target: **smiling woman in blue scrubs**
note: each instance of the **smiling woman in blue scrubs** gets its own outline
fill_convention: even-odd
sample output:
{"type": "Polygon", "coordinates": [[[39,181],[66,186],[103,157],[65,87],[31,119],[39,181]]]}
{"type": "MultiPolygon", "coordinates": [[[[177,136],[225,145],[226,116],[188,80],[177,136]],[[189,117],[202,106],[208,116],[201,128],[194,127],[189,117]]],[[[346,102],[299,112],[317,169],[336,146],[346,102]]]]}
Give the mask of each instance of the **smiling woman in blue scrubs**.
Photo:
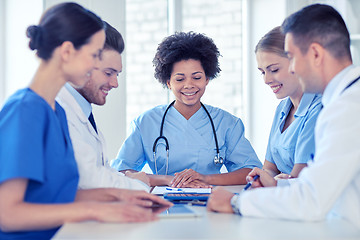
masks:
{"type": "Polygon", "coordinates": [[[286,178],[297,177],[301,170],[307,166],[307,162],[313,158],[315,152],[314,129],[317,118],[321,108],[321,99],[320,95],[303,92],[299,79],[288,71],[289,67],[289,61],[284,51],[284,45],[285,37],[282,33],[280,27],[276,27],[265,35],[258,43],[255,50],[258,67],[262,74],[265,82],[272,90],[278,99],[283,99],[277,107],[270,134],[264,165],[264,170],[268,171],[273,177],[286,178]]]}
{"type": "Polygon", "coordinates": [[[214,185],[244,184],[246,176],[252,168],[262,166],[249,142],[244,135],[244,125],[240,119],[221,109],[207,105],[203,105],[200,101],[210,80],[216,78],[220,70],[218,60],[220,54],[216,46],[211,39],[201,34],[180,32],[166,38],[159,46],[153,62],[155,66],[155,76],[163,86],[171,90],[176,99],[173,104],[158,106],[142,114],[131,123],[131,134],[124,142],[117,157],[111,165],[119,171],[132,170],[140,171],[147,162],[155,175],[150,176],[152,185],[163,185],[196,187],[214,185]],[[220,169],[224,164],[229,173],[220,174],[220,169]],[[156,139],[160,136],[160,131],[162,136],[157,142],[156,139]]]}
{"type": "Polygon", "coordinates": [[[164,200],[145,192],[134,192],[132,196],[128,190],[106,189],[77,190],[79,175],[69,134],[66,117],[64,110],[54,99],[64,83],[69,82],[76,86],[81,87],[88,81],[102,50],[105,39],[104,24],[102,20],[93,13],[74,3],[64,3],[55,6],[46,11],[41,18],[39,25],[30,26],[27,30],[27,34],[30,39],[30,48],[37,51],[40,60],[40,64],[29,86],[14,93],[6,102],[0,113],[0,239],[50,239],[59,227],[66,222],[76,222],[88,220],[97,220],[103,222],[136,222],[153,220],[154,216],[151,209],[147,209],[124,202],[114,202],[125,199],[149,206],[149,202],[144,203],[141,199],[151,199],[163,204],[168,204],[164,200]]]}

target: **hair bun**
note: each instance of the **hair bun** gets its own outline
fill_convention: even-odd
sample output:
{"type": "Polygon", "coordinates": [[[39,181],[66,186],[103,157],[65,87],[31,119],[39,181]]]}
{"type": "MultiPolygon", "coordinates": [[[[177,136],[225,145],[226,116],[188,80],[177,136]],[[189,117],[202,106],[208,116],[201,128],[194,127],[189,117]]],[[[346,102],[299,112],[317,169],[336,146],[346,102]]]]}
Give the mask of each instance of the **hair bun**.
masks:
{"type": "Polygon", "coordinates": [[[30,38],[29,46],[31,50],[39,49],[37,48],[40,46],[42,38],[42,30],[41,26],[33,25],[32,25],[27,28],[26,36],[30,38]]]}

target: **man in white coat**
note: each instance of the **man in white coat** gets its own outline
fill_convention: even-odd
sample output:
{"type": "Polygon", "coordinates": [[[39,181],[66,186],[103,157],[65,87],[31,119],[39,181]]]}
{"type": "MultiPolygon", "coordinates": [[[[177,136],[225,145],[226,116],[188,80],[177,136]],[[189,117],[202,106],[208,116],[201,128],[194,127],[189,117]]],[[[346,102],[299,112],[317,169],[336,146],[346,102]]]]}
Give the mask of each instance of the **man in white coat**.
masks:
{"type": "Polygon", "coordinates": [[[276,181],[264,171],[258,168],[249,173],[247,178],[250,182],[257,175],[261,176],[252,183],[255,189],[235,195],[220,188],[214,190],[208,202],[208,209],[212,211],[235,213],[245,216],[310,221],[321,220],[334,217],[345,219],[360,228],[360,97],[360,67],[353,66],[350,51],[350,39],[348,30],[340,14],[333,8],[327,5],[316,4],[308,6],[288,17],[281,26],[286,35],[285,42],[285,50],[290,60],[290,71],[298,76],[305,92],[323,93],[322,102],[323,108],[318,118],[315,130],[315,155],[312,163],[300,173],[299,177],[295,179],[284,179],[276,181]]]}
{"type": "Polygon", "coordinates": [[[66,113],[70,135],[72,142],[76,161],[77,161],[80,176],[79,183],[79,188],[83,189],[108,187],[123,188],[149,191],[149,180],[145,173],[130,173],[130,178],[110,167],[108,161],[106,153],[105,141],[101,132],[96,126],[92,112],[91,104],[104,105],[106,101],[106,97],[111,89],[118,87],[117,76],[122,70],[122,61],[121,54],[124,49],[124,42],[120,33],[106,22],[106,39],[102,55],[97,67],[93,71],[87,84],[82,89],[76,89],[69,84],[65,85],[58,94],[57,100],[64,109],[66,113]]]}

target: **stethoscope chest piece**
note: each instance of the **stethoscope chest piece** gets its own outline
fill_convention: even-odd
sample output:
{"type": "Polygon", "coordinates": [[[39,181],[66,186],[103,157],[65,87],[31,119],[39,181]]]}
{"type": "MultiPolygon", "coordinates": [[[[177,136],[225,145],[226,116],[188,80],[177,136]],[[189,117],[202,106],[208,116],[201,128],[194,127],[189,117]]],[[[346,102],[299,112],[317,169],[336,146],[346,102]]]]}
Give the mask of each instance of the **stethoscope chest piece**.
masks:
{"type": "Polygon", "coordinates": [[[219,156],[221,155],[218,154],[216,155],[215,155],[214,159],[214,163],[217,164],[223,164],[224,162],[223,158],[219,156]]]}

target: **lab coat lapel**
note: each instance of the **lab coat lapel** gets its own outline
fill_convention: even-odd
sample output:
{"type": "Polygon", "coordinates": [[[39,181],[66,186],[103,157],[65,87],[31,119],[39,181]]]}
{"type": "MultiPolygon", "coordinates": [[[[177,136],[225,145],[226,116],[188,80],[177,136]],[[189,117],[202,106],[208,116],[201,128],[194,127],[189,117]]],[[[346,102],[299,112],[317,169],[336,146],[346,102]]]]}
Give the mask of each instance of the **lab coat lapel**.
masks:
{"type": "Polygon", "coordinates": [[[99,141],[101,141],[101,135],[100,131],[98,135],[96,132],[88,119],[88,118],[83,112],[80,106],[76,101],[74,97],[71,94],[66,88],[67,87],[63,87],[60,91],[57,97],[57,101],[62,105],[72,109],[72,111],[66,111],[66,107],[65,109],[68,121],[77,118],[81,121],[82,124],[86,125],[86,126],[93,136],[99,141]]]}
{"type": "Polygon", "coordinates": [[[67,121],[73,125],[81,134],[87,134],[84,136],[88,136],[90,146],[91,137],[93,137],[97,140],[95,142],[97,145],[93,145],[94,149],[98,145],[101,150],[102,154],[102,163],[97,164],[107,164],[108,162],[106,150],[104,137],[102,133],[98,127],[98,132],[97,134],[87,117],[82,110],[80,106],[70,92],[64,86],[58,94],[56,99],[59,103],[64,109],[66,113],[67,121]],[[82,131],[85,127],[87,131],[82,131]],[[80,121],[80,126],[79,124],[80,121]]]}

